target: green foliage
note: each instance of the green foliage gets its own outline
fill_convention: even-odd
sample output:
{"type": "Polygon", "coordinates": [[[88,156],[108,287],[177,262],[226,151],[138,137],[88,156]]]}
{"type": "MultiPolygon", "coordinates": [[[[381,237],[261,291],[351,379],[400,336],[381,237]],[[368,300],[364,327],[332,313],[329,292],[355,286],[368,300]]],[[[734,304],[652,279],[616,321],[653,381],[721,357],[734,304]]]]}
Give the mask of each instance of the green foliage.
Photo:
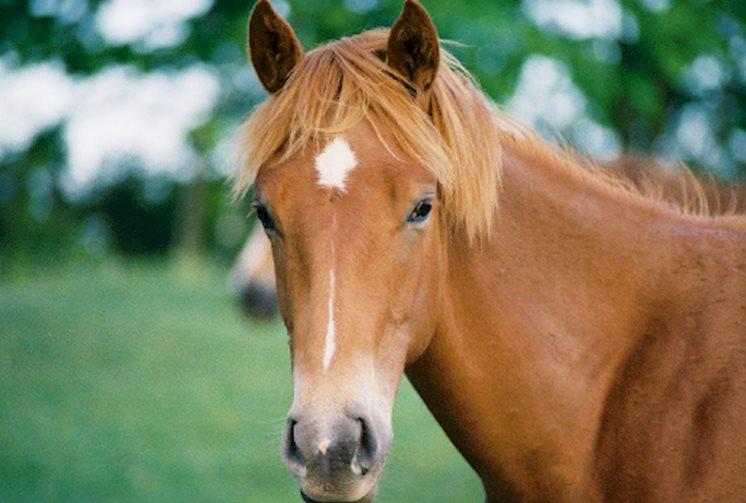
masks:
{"type": "MultiPolygon", "coordinates": [[[[480,1],[423,0],[444,38],[463,44],[452,48],[498,103],[505,103],[514,93],[525,61],[538,54],[563,63],[586,101],[586,116],[616,134],[622,149],[665,154],[678,141],[691,142],[675,138],[677,124],[693,110],[709,117],[714,143],[705,154],[690,151],[689,145],[680,145],[684,162],[723,177],[746,176],[744,165],[746,125],[746,13],[742,2],[686,0],[618,0],[623,13],[622,32],[612,36],[578,37],[551,26],[539,26],[528,16],[530,0],[480,1]],[[687,72],[698,59],[703,57],[716,62],[723,74],[721,83],[699,90],[688,81],[687,72]]],[[[201,62],[214,70],[220,79],[223,91],[211,117],[190,135],[191,144],[203,155],[206,168],[200,176],[208,180],[212,191],[218,187],[213,150],[230,135],[242,118],[263,96],[245,56],[246,19],[252,5],[247,0],[216,0],[207,12],[186,24],[188,36],[175,46],[149,49],[138,43],[110,46],[96,30],[95,14],[107,2],[100,0],[60,2],[52,0],[24,2],[1,0],[0,5],[0,55],[18,66],[44,61],[58,61],[78,79],[115,65],[131,65],[143,73],[177,70],[201,62]],[[79,5],[77,15],[30,15],[36,5],[79,5]]],[[[59,236],[74,242],[88,218],[103,218],[87,201],[70,201],[60,195],[60,175],[64,170],[66,154],[58,127],[40,136],[29,150],[0,158],[0,183],[13,188],[9,201],[0,197],[0,254],[29,253],[40,242],[43,249],[62,246],[59,236]],[[54,186],[53,196],[40,202],[32,200],[35,172],[47,173],[54,186]],[[40,205],[49,205],[45,213],[33,210],[40,205]]],[[[276,0],[277,7],[289,7],[291,22],[308,50],[329,40],[379,26],[390,26],[401,10],[402,0],[276,0]]],[[[221,216],[233,212],[226,200],[211,197],[203,213],[194,217],[205,222],[203,250],[215,250],[215,227],[221,216]]],[[[161,242],[160,254],[181,243],[178,217],[167,230],[157,226],[152,230],[172,237],[150,237],[161,242]]],[[[179,213],[201,205],[178,202],[180,182],[172,181],[170,205],[179,213]]],[[[137,243],[119,243],[114,251],[137,249],[137,243]]],[[[570,140],[583,141],[572,134],[570,140]]]]}

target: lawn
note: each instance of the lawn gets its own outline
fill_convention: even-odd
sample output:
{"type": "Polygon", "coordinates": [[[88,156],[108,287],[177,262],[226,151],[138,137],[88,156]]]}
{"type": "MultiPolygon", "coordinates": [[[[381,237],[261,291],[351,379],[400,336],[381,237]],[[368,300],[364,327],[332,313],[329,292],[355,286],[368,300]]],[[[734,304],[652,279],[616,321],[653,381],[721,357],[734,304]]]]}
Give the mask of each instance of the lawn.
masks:
{"type": "MultiPolygon", "coordinates": [[[[299,501],[294,483],[278,459],[279,439],[292,394],[286,336],[281,323],[253,324],[240,317],[225,289],[225,270],[199,263],[124,264],[112,262],[101,265],[82,265],[0,282],[0,501],[215,501],[286,502],[299,501]]],[[[378,502],[438,501],[479,501],[484,497],[478,480],[448,441],[408,383],[403,384],[394,412],[395,440],[379,493],[378,502]]]]}

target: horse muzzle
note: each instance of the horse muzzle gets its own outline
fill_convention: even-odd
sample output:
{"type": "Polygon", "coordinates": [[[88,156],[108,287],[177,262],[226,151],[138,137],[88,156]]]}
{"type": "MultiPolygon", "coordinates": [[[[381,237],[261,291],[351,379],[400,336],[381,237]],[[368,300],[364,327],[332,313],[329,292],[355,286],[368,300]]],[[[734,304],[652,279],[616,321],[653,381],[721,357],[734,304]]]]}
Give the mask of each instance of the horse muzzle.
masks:
{"type": "Polygon", "coordinates": [[[284,441],[283,456],[286,465],[295,476],[301,489],[301,494],[305,502],[367,502],[372,500],[390,439],[383,437],[380,431],[370,419],[356,415],[345,415],[329,422],[294,416],[288,418],[284,441]]]}
{"type": "Polygon", "coordinates": [[[252,284],[242,285],[237,294],[239,303],[245,315],[251,318],[262,320],[270,320],[276,316],[278,312],[278,303],[274,289],[270,286],[255,282],[250,283],[252,284]]]}

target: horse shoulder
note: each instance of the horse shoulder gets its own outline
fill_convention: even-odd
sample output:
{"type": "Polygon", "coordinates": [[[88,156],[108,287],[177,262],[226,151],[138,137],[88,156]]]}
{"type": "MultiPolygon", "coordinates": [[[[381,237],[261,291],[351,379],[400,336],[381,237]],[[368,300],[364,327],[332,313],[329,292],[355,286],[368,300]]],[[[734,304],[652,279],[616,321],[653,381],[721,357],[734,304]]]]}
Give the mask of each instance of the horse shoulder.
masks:
{"type": "Polygon", "coordinates": [[[665,292],[645,323],[635,336],[635,342],[617,370],[604,404],[596,445],[595,470],[601,491],[608,500],[732,500],[746,491],[746,464],[742,454],[746,447],[746,296],[746,240],[728,235],[723,239],[706,240],[701,253],[689,253],[689,262],[680,265],[676,292],[665,292]]]}

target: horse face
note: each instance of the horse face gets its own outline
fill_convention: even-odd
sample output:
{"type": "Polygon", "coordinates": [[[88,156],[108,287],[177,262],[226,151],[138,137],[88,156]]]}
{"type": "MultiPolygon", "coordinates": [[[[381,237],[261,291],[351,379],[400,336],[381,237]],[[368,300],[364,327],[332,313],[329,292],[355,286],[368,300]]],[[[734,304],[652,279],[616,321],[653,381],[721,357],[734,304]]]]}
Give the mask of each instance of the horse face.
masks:
{"type": "Polygon", "coordinates": [[[434,330],[432,319],[438,295],[438,268],[441,231],[436,182],[424,168],[396,159],[368,127],[363,125],[277,165],[262,168],[257,178],[254,204],[271,240],[276,269],[279,304],[289,332],[293,369],[294,399],[288,418],[283,452],[286,464],[296,476],[306,497],[322,501],[357,501],[374,491],[392,437],[391,410],[404,365],[421,354],[434,330]]]}
{"type": "MultiPolygon", "coordinates": [[[[254,206],[272,243],[279,306],[289,332],[293,372],[294,398],[287,422],[283,452],[286,465],[296,476],[306,501],[363,501],[372,499],[392,437],[391,416],[393,402],[405,365],[422,354],[434,332],[438,297],[442,224],[437,182],[432,173],[395,150],[398,143],[360,118],[340,126],[336,135],[322,134],[323,126],[314,125],[315,137],[325,138],[315,144],[276,153],[275,159],[263,160],[256,177],[254,206]]],[[[389,33],[386,49],[371,51],[365,60],[368,70],[386,64],[380,71],[387,81],[376,84],[358,82],[358,86],[383,85],[410,119],[427,121],[431,88],[439,65],[440,49],[436,31],[423,7],[415,0],[406,0],[402,15],[389,33]]],[[[250,55],[260,81],[271,94],[281,95],[305,55],[290,25],[275,12],[267,0],[259,0],[249,21],[250,55]]],[[[330,86],[345,94],[345,79],[335,74],[305,87],[298,99],[312,99],[315,86],[330,86]]],[[[350,83],[358,73],[354,68],[345,67],[350,83]]],[[[420,136],[429,137],[430,131],[426,126],[420,136]]]]}

